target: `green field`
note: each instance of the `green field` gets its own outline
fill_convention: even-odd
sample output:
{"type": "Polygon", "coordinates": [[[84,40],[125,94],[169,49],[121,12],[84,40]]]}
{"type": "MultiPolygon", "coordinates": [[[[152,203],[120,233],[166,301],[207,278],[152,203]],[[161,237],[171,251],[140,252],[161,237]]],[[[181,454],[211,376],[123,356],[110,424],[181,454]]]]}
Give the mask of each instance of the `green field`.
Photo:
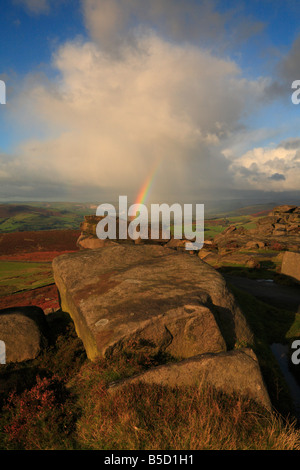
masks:
{"type": "Polygon", "coordinates": [[[209,221],[208,221],[206,222],[205,223],[205,227],[204,238],[207,239],[213,238],[218,234],[222,232],[226,229],[226,226],[213,226],[209,224],[209,221]]]}
{"type": "Polygon", "coordinates": [[[50,262],[29,262],[7,261],[0,261],[0,296],[12,294],[16,292],[28,290],[54,283],[53,278],[51,264],[50,262]]]}

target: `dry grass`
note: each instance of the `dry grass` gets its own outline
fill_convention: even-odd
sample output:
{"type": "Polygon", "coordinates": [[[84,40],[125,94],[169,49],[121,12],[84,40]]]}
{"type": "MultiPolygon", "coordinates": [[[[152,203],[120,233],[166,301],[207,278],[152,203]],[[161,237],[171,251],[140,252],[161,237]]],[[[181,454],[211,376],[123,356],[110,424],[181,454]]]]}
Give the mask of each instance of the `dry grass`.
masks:
{"type": "Polygon", "coordinates": [[[293,422],[285,420],[278,414],[268,412],[252,401],[236,396],[230,396],[205,385],[182,388],[174,388],[139,383],[117,388],[112,392],[109,388],[110,383],[172,359],[168,357],[147,357],[142,352],[122,351],[117,356],[92,363],[84,358],[82,347],[74,332],[60,336],[63,326],[59,324],[56,346],[26,368],[15,369],[8,366],[3,378],[12,372],[19,385],[16,393],[10,391],[7,401],[3,403],[0,418],[0,449],[33,449],[155,450],[300,450],[300,431],[293,422]],[[40,379],[33,381],[33,373],[42,374],[40,379]]]}
{"type": "Polygon", "coordinates": [[[179,389],[139,383],[128,385],[112,393],[108,389],[97,365],[92,365],[93,371],[90,382],[87,375],[83,373],[78,376],[77,391],[81,390],[80,406],[83,412],[77,423],[77,440],[84,449],[133,450],[300,450],[300,431],[296,429],[294,423],[285,421],[278,415],[269,413],[252,401],[224,394],[204,385],[179,389]],[[98,381],[94,379],[98,371],[98,381]]]}

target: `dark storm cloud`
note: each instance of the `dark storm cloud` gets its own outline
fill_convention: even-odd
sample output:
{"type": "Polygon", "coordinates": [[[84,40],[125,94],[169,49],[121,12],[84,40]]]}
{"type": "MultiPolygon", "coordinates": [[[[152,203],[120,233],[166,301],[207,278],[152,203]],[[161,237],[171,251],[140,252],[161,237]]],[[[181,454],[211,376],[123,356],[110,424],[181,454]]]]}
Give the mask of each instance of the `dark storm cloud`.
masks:
{"type": "Polygon", "coordinates": [[[115,53],[119,46],[127,42],[132,45],[136,42],[131,32],[133,28],[137,26],[153,29],[161,36],[175,42],[190,42],[197,45],[208,46],[221,54],[224,49],[248,40],[251,36],[259,34],[265,27],[264,23],[245,15],[242,8],[235,8],[218,10],[219,3],[223,6],[222,2],[211,0],[163,0],[82,0],[83,9],[87,28],[95,41],[108,51],[115,53]]]}
{"type": "Polygon", "coordinates": [[[286,179],[284,175],[279,173],[275,173],[268,179],[275,181],[285,181],[286,179]]]}

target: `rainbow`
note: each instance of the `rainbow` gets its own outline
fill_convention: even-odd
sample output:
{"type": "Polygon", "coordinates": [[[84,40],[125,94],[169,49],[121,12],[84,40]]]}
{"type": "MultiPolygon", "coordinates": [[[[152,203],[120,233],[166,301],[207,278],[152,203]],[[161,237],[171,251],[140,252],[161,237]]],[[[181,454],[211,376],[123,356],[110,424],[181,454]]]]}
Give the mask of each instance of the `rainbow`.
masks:
{"type": "Polygon", "coordinates": [[[144,204],[145,201],[149,193],[152,186],[153,181],[159,166],[160,162],[158,161],[153,167],[150,173],[147,177],[141,188],[135,201],[135,204],[144,204]]]}

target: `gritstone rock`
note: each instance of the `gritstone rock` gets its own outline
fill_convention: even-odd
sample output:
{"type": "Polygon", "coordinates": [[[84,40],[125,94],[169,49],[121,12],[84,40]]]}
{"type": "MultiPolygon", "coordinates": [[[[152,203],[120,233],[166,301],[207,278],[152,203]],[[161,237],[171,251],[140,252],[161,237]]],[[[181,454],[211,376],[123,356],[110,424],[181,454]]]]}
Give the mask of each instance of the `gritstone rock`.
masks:
{"type": "Polygon", "coordinates": [[[0,310],[0,340],[5,342],[6,356],[6,363],[13,362],[19,362],[36,358],[41,351],[48,343],[48,327],[44,313],[41,308],[34,306],[26,307],[13,307],[0,310]]]}
{"type": "Polygon", "coordinates": [[[271,404],[267,390],[263,381],[258,361],[256,356],[252,349],[248,348],[244,348],[227,352],[223,352],[215,354],[205,354],[187,359],[176,363],[172,363],[156,367],[138,375],[124,380],[118,383],[111,384],[109,391],[112,392],[119,390],[123,386],[140,382],[164,385],[172,387],[180,387],[198,385],[206,383],[217,389],[230,394],[235,393],[254,400],[269,410],[271,410],[271,404]]]}
{"type": "Polygon", "coordinates": [[[82,340],[89,358],[93,360],[99,357],[108,356],[133,341],[150,353],[167,352],[178,358],[185,358],[208,352],[214,353],[232,349],[236,343],[252,344],[253,338],[252,333],[232,294],[228,289],[224,278],[213,268],[195,256],[156,245],[116,245],[59,256],[53,260],[54,278],[60,294],[62,309],[70,314],[74,321],[77,333],[82,340]]]}

